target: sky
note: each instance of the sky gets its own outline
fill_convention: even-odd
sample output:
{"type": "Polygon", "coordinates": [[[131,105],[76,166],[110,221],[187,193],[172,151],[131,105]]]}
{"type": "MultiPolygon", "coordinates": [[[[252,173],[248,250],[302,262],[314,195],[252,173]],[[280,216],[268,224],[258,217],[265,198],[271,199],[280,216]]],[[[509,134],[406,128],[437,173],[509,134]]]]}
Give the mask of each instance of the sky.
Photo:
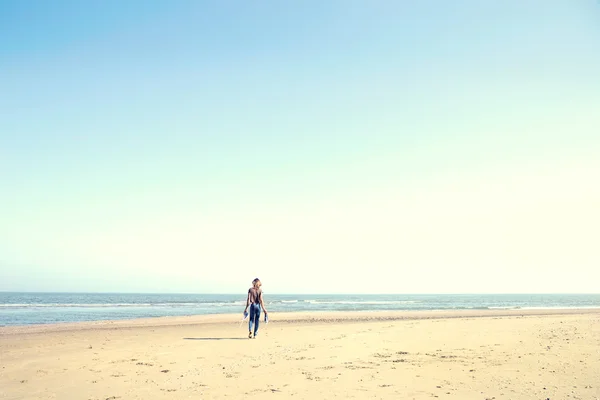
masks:
{"type": "Polygon", "coordinates": [[[50,291],[232,293],[245,291],[253,277],[260,277],[266,293],[597,293],[600,270],[600,5],[596,0],[314,1],[81,1],[0,0],[0,291],[50,291]]]}

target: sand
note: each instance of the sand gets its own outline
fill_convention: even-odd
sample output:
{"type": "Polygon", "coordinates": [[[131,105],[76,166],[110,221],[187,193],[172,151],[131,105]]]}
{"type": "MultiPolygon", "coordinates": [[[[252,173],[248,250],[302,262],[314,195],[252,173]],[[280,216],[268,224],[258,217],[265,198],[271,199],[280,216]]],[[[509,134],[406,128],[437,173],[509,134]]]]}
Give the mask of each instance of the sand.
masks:
{"type": "Polygon", "coordinates": [[[262,326],[258,339],[247,339],[247,326],[240,327],[238,316],[231,315],[166,318],[144,320],[0,328],[0,399],[173,399],[268,398],[322,399],[339,398],[374,399],[557,399],[600,399],[600,310],[592,310],[431,312],[294,314],[272,314],[270,324],[262,326]]]}

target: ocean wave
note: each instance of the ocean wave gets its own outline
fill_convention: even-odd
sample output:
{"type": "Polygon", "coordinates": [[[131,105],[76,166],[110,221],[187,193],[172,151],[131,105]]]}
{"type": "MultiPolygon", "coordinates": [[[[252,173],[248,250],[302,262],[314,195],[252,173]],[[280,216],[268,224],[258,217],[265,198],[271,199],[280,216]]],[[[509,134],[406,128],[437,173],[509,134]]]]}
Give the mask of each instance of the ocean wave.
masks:
{"type": "Polygon", "coordinates": [[[99,308],[132,307],[197,307],[214,306],[218,307],[227,306],[233,306],[244,305],[245,301],[235,301],[233,302],[192,302],[170,303],[20,303],[10,303],[0,304],[0,309],[5,308],[9,309],[12,308],[99,308]]]}
{"type": "MultiPolygon", "coordinates": [[[[221,307],[244,306],[246,301],[221,301],[203,302],[199,302],[183,302],[131,303],[6,303],[0,304],[0,309],[45,308],[43,309],[56,308],[142,308],[157,307],[164,308],[193,307],[197,308],[212,307],[221,307]]],[[[291,300],[275,300],[265,302],[268,304],[279,304],[292,306],[311,305],[320,305],[333,307],[338,306],[350,305],[359,306],[402,305],[408,304],[421,303],[417,301],[399,301],[377,300],[353,301],[355,300],[303,300],[293,299],[291,300]]]]}
{"type": "Polygon", "coordinates": [[[332,301],[310,300],[305,300],[303,301],[312,304],[331,304],[354,305],[382,305],[405,304],[410,304],[419,303],[416,301],[388,301],[384,300],[378,301],[374,300],[366,301],[347,301],[343,300],[339,301],[332,301]]]}

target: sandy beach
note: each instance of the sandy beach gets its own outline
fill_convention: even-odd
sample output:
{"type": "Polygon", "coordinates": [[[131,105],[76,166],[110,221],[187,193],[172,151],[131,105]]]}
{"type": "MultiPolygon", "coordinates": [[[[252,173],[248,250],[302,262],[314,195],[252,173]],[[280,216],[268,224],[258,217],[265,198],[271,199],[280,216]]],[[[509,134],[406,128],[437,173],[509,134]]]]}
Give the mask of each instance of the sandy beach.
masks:
{"type": "Polygon", "coordinates": [[[421,399],[444,398],[488,400],[513,399],[600,399],[600,309],[584,310],[506,310],[455,312],[424,312],[272,314],[270,324],[262,325],[258,339],[248,339],[246,324],[240,327],[238,316],[225,315],[0,328],[0,399],[145,399],[294,398],[421,399]]]}

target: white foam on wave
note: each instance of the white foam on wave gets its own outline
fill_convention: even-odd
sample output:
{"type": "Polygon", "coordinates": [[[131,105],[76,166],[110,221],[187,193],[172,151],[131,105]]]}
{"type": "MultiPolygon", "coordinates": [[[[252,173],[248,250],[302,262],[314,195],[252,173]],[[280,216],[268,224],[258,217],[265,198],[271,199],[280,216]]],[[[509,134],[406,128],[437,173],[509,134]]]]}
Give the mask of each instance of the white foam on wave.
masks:
{"type": "Polygon", "coordinates": [[[30,303],[16,304],[11,303],[7,304],[0,304],[0,308],[63,308],[86,307],[92,308],[101,307],[117,307],[136,306],[143,307],[156,305],[149,303],[30,303]]]}
{"type": "Polygon", "coordinates": [[[309,300],[304,301],[313,304],[332,304],[355,305],[381,305],[404,304],[410,304],[417,303],[417,301],[387,301],[383,300],[379,301],[371,300],[373,301],[331,301],[309,300]]]}
{"type": "Polygon", "coordinates": [[[221,306],[244,305],[246,302],[240,301],[226,303],[222,302],[199,302],[165,303],[10,303],[0,304],[0,309],[5,308],[85,308],[94,308],[129,307],[192,307],[221,306]]]}

